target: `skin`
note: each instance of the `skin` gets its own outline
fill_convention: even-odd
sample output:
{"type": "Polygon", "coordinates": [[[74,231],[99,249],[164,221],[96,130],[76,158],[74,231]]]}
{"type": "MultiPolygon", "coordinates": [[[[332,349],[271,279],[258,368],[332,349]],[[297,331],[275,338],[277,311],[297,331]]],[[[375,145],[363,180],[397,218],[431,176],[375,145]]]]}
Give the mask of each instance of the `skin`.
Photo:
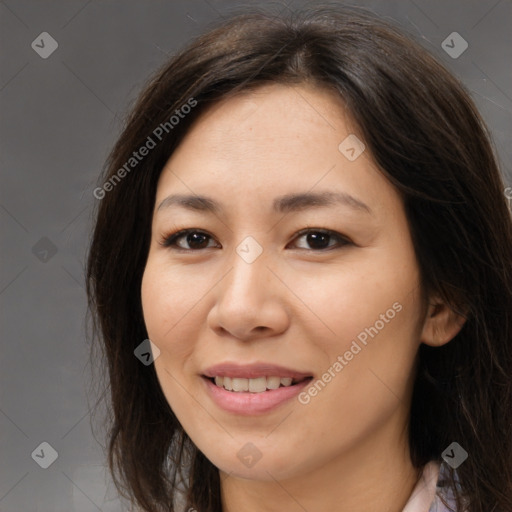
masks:
{"type": "MultiPolygon", "coordinates": [[[[403,206],[398,193],[381,173],[367,150],[350,162],[337,147],[350,133],[362,138],[337,94],[308,85],[270,85],[221,101],[209,109],[195,123],[163,169],[157,188],[151,245],[141,288],[144,317],[150,339],[161,350],[154,367],[167,401],[192,441],[220,471],[223,511],[274,511],[401,512],[420,474],[409,461],[407,426],[416,357],[420,342],[438,346],[452,339],[461,327],[461,321],[434,296],[428,305],[422,298],[417,263],[403,206]],[[244,364],[267,361],[320,377],[350,348],[352,341],[397,302],[403,307],[306,405],[295,398],[262,415],[243,416],[222,410],[207,395],[200,374],[211,365],[226,361],[244,364]],[[325,191],[346,191],[370,207],[372,214],[343,205],[309,208],[284,214],[271,211],[274,198],[288,193],[325,191]],[[163,199],[174,193],[206,195],[222,203],[224,211],[218,214],[192,211],[176,205],[157,209],[163,199]],[[163,237],[184,228],[194,228],[211,236],[193,249],[179,251],[160,245],[163,237]],[[333,237],[325,239],[329,250],[296,233],[305,228],[330,229],[352,240],[345,246],[333,237]],[[250,264],[238,255],[235,248],[249,235],[262,247],[263,253],[250,264]],[[261,452],[260,461],[247,468],[236,455],[249,442],[261,452]]],[[[188,249],[186,235],[176,242],[188,249]]]]}

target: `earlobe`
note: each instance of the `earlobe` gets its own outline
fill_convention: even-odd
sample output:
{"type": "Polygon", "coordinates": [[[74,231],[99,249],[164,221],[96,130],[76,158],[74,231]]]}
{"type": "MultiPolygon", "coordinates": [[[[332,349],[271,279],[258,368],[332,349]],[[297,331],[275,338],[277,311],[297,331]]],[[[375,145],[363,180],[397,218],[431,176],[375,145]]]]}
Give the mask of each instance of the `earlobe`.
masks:
{"type": "Polygon", "coordinates": [[[421,342],[431,346],[441,346],[449,342],[459,333],[466,321],[465,317],[455,311],[443,302],[434,302],[429,305],[427,313],[425,317],[421,338],[421,342]]]}

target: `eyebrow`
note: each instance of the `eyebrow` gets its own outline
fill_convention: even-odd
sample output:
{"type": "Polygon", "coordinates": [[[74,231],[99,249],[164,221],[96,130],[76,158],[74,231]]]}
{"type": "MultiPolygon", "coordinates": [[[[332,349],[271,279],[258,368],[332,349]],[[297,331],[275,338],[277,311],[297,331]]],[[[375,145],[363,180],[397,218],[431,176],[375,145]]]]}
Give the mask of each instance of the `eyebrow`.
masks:
{"type": "MultiPolygon", "coordinates": [[[[349,194],[344,192],[332,192],[327,191],[314,193],[309,192],[289,194],[278,197],[273,201],[273,210],[279,213],[284,213],[300,211],[307,209],[313,208],[334,206],[340,204],[361,212],[373,215],[372,211],[365,203],[349,194]]],[[[213,214],[217,214],[222,213],[223,209],[222,205],[214,199],[205,196],[193,195],[173,194],[162,200],[156,211],[173,206],[177,206],[194,211],[209,212],[213,214]]]]}

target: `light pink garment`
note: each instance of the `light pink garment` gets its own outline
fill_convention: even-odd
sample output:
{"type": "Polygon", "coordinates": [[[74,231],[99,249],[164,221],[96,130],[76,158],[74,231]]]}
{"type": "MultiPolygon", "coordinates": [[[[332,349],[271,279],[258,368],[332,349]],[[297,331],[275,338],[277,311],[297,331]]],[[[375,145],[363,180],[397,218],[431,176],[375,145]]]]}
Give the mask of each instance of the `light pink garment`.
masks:
{"type": "Polygon", "coordinates": [[[425,465],[421,478],[413,490],[409,499],[402,512],[449,512],[449,510],[442,502],[438,494],[437,484],[439,479],[440,469],[440,463],[432,461],[425,465]]]}

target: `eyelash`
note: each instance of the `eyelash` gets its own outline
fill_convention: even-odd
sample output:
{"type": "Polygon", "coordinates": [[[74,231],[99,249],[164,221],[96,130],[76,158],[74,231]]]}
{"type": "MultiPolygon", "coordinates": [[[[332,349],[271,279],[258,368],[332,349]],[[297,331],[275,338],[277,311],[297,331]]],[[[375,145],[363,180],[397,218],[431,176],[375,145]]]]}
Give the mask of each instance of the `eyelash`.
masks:
{"type": "MultiPolygon", "coordinates": [[[[176,246],[176,241],[182,237],[191,233],[198,233],[202,235],[205,235],[213,240],[213,236],[206,232],[195,228],[188,228],[179,230],[164,236],[159,243],[163,246],[175,251],[186,252],[198,252],[206,249],[210,249],[214,247],[208,247],[200,249],[188,249],[176,246]]],[[[350,245],[354,245],[352,241],[347,237],[335,231],[321,228],[307,228],[300,231],[296,234],[296,238],[312,233],[320,233],[331,237],[337,239],[338,243],[338,247],[334,246],[330,246],[320,249],[300,249],[303,250],[309,250],[315,252],[323,252],[350,245]]]]}

